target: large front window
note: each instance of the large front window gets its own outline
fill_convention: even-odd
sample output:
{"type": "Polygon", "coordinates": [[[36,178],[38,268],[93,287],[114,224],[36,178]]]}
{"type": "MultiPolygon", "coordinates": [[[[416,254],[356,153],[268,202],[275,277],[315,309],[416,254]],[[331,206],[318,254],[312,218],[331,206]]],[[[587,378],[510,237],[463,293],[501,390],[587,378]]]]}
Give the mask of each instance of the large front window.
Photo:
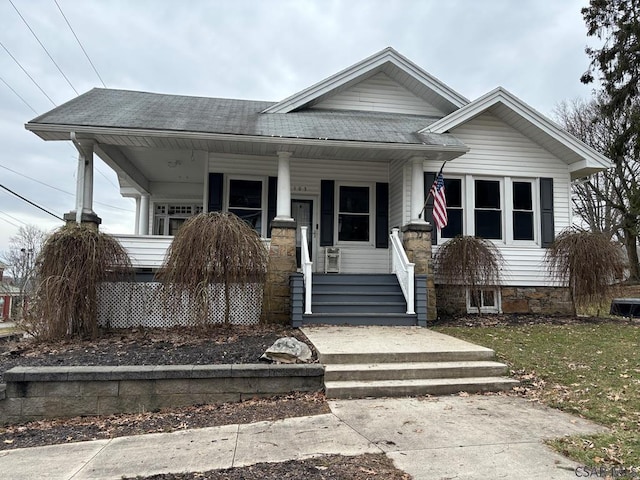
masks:
{"type": "Polygon", "coordinates": [[[513,181],[513,240],[534,240],[534,214],[533,207],[532,182],[513,181]]]}
{"type": "Polygon", "coordinates": [[[463,234],[463,211],[462,179],[446,178],[444,180],[448,222],[447,226],[441,230],[440,234],[442,238],[452,238],[463,234]]]}
{"type": "Polygon", "coordinates": [[[369,242],[370,238],[370,188],[365,186],[339,186],[339,192],[338,233],[338,241],[369,242]]]}
{"type": "Polygon", "coordinates": [[[246,222],[261,235],[262,233],[262,227],[263,207],[262,203],[263,183],[259,180],[247,180],[231,179],[229,182],[229,200],[228,211],[238,216],[246,222]]]}
{"type": "Polygon", "coordinates": [[[474,212],[475,228],[475,235],[487,239],[502,239],[502,219],[500,182],[492,180],[475,180],[475,208],[474,212]]]}

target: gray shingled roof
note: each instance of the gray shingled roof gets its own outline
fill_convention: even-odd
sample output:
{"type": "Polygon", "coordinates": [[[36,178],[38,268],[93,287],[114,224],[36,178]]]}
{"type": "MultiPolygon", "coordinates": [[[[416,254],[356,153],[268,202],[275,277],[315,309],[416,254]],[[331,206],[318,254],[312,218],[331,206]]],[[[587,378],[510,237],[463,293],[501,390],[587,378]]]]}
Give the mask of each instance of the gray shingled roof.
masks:
{"type": "Polygon", "coordinates": [[[31,126],[42,125],[102,127],[229,134],[293,138],[326,139],[352,141],[458,146],[464,145],[453,136],[446,134],[432,134],[424,135],[416,133],[438,119],[428,116],[356,111],[320,110],[308,110],[283,114],[266,114],[260,113],[275,102],[183,96],[96,88],[30,121],[31,126]]]}

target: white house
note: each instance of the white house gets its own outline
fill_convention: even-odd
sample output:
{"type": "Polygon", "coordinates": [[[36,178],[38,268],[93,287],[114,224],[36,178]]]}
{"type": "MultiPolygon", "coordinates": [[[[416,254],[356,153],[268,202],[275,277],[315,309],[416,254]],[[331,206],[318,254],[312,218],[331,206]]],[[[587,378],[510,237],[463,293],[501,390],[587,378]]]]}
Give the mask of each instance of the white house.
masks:
{"type": "Polygon", "coordinates": [[[611,162],[500,86],[472,102],[391,48],[387,48],[279,102],[193,97],[96,88],[28,122],[25,127],[47,141],[73,141],[80,153],[76,210],[70,218],[96,220],[92,205],[94,152],[117,172],[122,195],[137,199],[135,234],[119,236],[139,269],[158,269],[172,235],[187,217],[202,211],[230,211],[244,218],[268,241],[272,236],[272,226],[295,222],[298,248],[301,244],[300,226],[308,227],[311,270],[316,274],[331,270],[344,274],[389,274],[393,268],[389,232],[392,227],[425,226],[432,211],[421,214],[426,194],[443,162],[450,225],[440,232],[432,231],[434,245],[460,234],[482,236],[495,242],[505,258],[502,290],[485,292],[482,309],[517,313],[554,309],[543,301],[554,288],[542,265],[545,248],[571,221],[570,182],[608,167],[611,162]]]}

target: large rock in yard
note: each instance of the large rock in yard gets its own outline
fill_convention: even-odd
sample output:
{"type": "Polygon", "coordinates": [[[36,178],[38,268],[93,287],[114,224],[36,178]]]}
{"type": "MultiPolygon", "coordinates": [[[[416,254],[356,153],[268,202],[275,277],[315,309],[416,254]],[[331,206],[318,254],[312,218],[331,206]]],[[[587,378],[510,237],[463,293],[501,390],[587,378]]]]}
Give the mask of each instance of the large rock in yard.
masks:
{"type": "Polygon", "coordinates": [[[312,358],[312,353],[309,347],[304,343],[292,337],[286,337],[278,339],[271,347],[269,347],[261,358],[267,360],[284,363],[296,363],[296,361],[308,362],[312,358]]]}

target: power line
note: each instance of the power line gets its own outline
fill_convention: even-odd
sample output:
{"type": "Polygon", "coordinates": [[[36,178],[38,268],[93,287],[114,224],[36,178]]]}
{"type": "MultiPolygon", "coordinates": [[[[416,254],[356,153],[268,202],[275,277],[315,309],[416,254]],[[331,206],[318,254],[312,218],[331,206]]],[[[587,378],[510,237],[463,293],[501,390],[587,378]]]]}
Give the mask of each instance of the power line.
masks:
{"type": "MultiPolygon", "coordinates": [[[[0,167],[13,173],[28,179],[42,185],[68,195],[72,196],[76,195],[72,193],[59,188],[44,182],[12,169],[4,165],[0,164],[0,167]]],[[[125,211],[130,213],[132,210],[114,206],[101,202],[95,201],[96,204],[102,205],[108,208],[125,211]]]]}
{"type": "Polygon", "coordinates": [[[0,220],[2,220],[18,228],[20,228],[20,226],[2,217],[0,217],[0,220]]]}
{"type": "Polygon", "coordinates": [[[1,76],[0,79],[17,97],[28,107],[34,112],[34,114],[38,115],[38,113],[23,97],[18,94],[16,90],[14,90],[1,76]]]}
{"type": "Polygon", "coordinates": [[[79,95],[79,93],[57,63],[41,41],[40,40],[24,17],[22,15],[15,5],[12,0],[8,0],[9,2],[18,14],[24,23],[45,52],[61,74],[77,95],[79,95]]]}
{"type": "Polygon", "coordinates": [[[4,44],[0,41],[0,45],[29,78],[36,86],[54,106],[57,106],[55,102],[51,98],[33,78],[22,65],[11,53],[4,44]]]}
{"type": "Polygon", "coordinates": [[[75,32],[70,23],[57,1],[58,0],[53,0],[62,15],[68,26],[86,57],[104,87],[108,88],[100,75],[97,70],[75,32]]]}
{"type": "Polygon", "coordinates": [[[25,225],[27,225],[27,223],[5,212],[0,211],[0,214],[2,214],[25,225]]]}
{"type": "Polygon", "coordinates": [[[64,219],[37,204],[17,193],[11,190],[5,186],[1,184],[0,183],[0,187],[10,193],[24,201],[52,216],[62,221],[66,221],[64,219]]]}

